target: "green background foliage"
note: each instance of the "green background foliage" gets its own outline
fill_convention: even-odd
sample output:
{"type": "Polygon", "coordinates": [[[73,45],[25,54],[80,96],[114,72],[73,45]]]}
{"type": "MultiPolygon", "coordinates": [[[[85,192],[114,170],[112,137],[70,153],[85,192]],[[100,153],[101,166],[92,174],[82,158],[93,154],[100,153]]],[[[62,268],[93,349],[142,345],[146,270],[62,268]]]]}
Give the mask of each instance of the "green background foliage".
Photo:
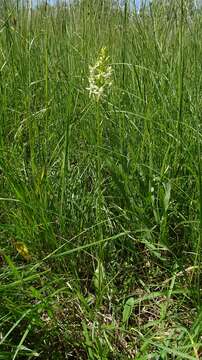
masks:
{"type": "Polygon", "coordinates": [[[43,5],[32,10],[4,2],[1,9],[0,26],[0,294],[0,359],[69,359],[199,359],[201,354],[201,248],[202,226],[201,131],[202,81],[201,73],[202,37],[202,15],[200,9],[194,10],[188,1],[156,1],[138,11],[130,11],[127,0],[122,10],[110,1],[83,0],[67,7],[60,4],[54,7],[43,5]],[[107,48],[113,72],[113,83],[105,98],[97,103],[88,94],[89,65],[94,66],[102,46],[107,48]],[[129,313],[126,305],[132,301],[129,313]]]}

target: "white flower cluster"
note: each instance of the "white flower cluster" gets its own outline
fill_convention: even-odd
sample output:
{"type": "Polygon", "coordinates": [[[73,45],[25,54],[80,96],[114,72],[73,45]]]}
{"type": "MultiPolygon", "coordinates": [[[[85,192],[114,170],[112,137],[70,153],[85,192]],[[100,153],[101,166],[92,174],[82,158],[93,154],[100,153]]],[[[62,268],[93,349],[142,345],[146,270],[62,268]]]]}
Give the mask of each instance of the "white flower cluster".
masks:
{"type": "Polygon", "coordinates": [[[109,64],[109,56],[107,56],[107,51],[106,47],[103,47],[100,52],[98,59],[94,66],[89,66],[89,73],[90,71],[89,80],[89,86],[87,89],[89,92],[89,96],[94,98],[98,102],[105,94],[107,89],[111,87],[112,83],[112,68],[109,64]]]}

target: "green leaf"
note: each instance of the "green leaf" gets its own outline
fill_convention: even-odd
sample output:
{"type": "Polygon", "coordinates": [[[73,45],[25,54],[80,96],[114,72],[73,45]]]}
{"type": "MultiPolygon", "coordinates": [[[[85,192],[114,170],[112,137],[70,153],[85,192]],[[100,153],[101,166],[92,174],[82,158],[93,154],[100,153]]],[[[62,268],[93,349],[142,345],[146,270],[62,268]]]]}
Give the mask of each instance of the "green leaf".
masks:
{"type": "Polygon", "coordinates": [[[103,264],[99,261],[98,260],[98,265],[94,273],[93,280],[94,287],[97,293],[99,293],[101,290],[103,286],[105,278],[105,272],[103,264]]]}
{"type": "Polygon", "coordinates": [[[169,206],[171,193],[171,185],[169,181],[166,185],[165,183],[164,189],[165,187],[164,203],[164,211],[167,212],[169,206]]]}
{"type": "Polygon", "coordinates": [[[126,302],[124,306],[123,312],[123,316],[122,318],[123,324],[127,324],[131,315],[132,314],[135,302],[135,299],[132,297],[130,297],[126,302]]]}

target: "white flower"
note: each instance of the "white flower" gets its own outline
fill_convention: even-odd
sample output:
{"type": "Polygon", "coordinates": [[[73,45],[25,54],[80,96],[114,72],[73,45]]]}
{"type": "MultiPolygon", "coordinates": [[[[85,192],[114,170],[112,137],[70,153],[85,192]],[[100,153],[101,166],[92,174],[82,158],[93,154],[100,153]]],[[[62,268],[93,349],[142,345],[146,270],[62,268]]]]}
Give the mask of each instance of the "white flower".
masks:
{"type": "Polygon", "coordinates": [[[108,64],[109,60],[109,56],[107,56],[107,52],[106,48],[102,48],[100,52],[99,57],[97,61],[94,66],[89,66],[89,87],[86,88],[89,92],[89,96],[94,98],[97,102],[102,98],[103,98],[108,89],[112,86],[112,67],[108,64]]]}

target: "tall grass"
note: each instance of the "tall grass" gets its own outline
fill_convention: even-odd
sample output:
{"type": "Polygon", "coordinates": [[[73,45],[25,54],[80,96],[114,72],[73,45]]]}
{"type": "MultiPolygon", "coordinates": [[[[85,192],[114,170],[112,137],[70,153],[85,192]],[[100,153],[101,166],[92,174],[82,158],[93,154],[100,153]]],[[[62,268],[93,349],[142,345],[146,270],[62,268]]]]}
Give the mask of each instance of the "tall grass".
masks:
{"type": "Polygon", "coordinates": [[[32,359],[36,357],[43,359],[199,359],[201,355],[201,244],[202,222],[201,137],[201,41],[202,17],[201,10],[193,10],[188,0],[155,1],[137,11],[131,11],[127,0],[122,8],[110,1],[82,0],[65,6],[59,3],[54,7],[43,5],[31,10],[11,2],[4,2],[1,9],[0,30],[0,210],[1,249],[0,254],[0,359],[32,359]],[[88,92],[89,65],[95,64],[101,48],[107,46],[113,73],[113,85],[101,102],[92,101],[88,92]]]}

